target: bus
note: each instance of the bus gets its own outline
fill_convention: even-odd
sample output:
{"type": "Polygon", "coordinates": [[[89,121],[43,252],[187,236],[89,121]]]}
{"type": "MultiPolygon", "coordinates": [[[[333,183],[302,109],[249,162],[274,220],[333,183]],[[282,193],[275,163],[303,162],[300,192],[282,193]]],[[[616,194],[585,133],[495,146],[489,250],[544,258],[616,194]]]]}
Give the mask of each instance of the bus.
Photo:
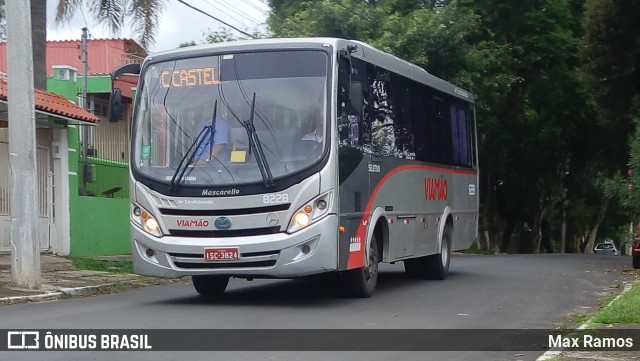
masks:
{"type": "MultiPolygon", "coordinates": [[[[370,297],[378,284],[378,263],[402,262],[409,277],[443,279],[447,277],[452,251],[468,248],[478,235],[478,164],[474,96],[468,91],[436,77],[417,66],[361,42],[334,38],[292,38],[236,41],[178,49],[148,56],[142,63],[125,65],[113,71],[112,80],[124,74],[139,74],[132,121],[130,163],[131,236],[134,270],[137,274],[160,277],[191,276],[195,291],[204,296],[224,293],[230,278],[294,278],[332,272],[352,297],[370,297]],[[222,151],[212,154],[219,143],[222,151]]],[[[118,88],[112,92],[111,114],[122,112],[118,88]]]]}

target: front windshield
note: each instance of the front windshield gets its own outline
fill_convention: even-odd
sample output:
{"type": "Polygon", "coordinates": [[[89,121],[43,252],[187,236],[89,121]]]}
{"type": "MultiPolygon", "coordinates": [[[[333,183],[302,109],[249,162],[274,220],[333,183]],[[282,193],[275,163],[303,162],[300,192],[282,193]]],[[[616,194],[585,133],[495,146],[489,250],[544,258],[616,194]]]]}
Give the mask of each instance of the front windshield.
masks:
{"type": "Polygon", "coordinates": [[[137,113],[134,117],[132,167],[142,174],[161,182],[195,186],[224,186],[255,183],[265,181],[261,163],[265,164],[275,180],[302,170],[319,161],[326,143],[327,55],[321,51],[273,51],[221,55],[182,59],[152,64],[145,70],[137,113]],[[255,102],[252,127],[248,127],[254,94],[255,102]],[[264,158],[256,157],[258,145],[255,139],[259,140],[264,158]]]}

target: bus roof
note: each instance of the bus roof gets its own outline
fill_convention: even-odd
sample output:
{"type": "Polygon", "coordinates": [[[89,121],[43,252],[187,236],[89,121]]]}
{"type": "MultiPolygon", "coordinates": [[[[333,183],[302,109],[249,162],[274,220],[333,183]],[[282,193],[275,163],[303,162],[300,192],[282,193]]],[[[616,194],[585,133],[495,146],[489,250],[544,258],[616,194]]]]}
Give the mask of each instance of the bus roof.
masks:
{"type": "Polygon", "coordinates": [[[350,45],[356,45],[357,49],[351,55],[406,77],[425,84],[438,90],[468,102],[474,103],[474,96],[470,92],[431,74],[419,66],[377,49],[369,44],[359,41],[334,38],[317,37],[315,38],[279,38],[244,40],[201,45],[177,49],[156,53],[149,56],[145,61],[158,61],[174,59],[180,57],[190,57],[207,56],[219,52],[224,53],[259,49],[268,50],[276,50],[308,48],[322,49],[328,45],[338,49],[343,49],[350,45]]]}

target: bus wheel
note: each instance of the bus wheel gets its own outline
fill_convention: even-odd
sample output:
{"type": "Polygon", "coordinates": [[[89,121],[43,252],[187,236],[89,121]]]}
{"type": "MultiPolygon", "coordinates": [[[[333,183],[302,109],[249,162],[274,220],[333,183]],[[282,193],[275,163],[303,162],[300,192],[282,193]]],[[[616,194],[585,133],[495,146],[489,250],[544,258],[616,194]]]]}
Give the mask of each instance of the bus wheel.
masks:
{"type": "Polygon", "coordinates": [[[192,276],[192,281],[193,285],[196,290],[200,295],[207,296],[220,295],[225,291],[229,281],[229,276],[207,275],[201,275],[199,276],[192,276]]]}
{"type": "Polygon", "coordinates": [[[640,267],[640,255],[633,255],[632,258],[632,264],[634,269],[639,269],[640,267]]]}
{"type": "Polygon", "coordinates": [[[448,274],[451,251],[451,226],[446,226],[443,233],[442,246],[440,253],[434,255],[426,256],[405,260],[404,263],[405,271],[410,277],[422,279],[444,280],[448,274]]]}
{"type": "Polygon", "coordinates": [[[364,267],[347,271],[343,275],[344,285],[348,294],[352,297],[361,298],[366,298],[371,296],[375,290],[377,284],[378,274],[378,268],[379,256],[377,246],[377,240],[375,234],[372,237],[369,249],[368,265],[367,263],[364,267]]]}

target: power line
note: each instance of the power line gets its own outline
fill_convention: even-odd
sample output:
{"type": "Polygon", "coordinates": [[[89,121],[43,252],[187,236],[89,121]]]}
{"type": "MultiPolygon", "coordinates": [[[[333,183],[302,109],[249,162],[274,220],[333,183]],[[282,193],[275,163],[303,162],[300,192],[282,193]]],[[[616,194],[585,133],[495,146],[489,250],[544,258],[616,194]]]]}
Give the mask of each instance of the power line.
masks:
{"type": "Polygon", "coordinates": [[[251,22],[256,25],[260,25],[261,23],[260,21],[256,20],[256,19],[225,0],[220,0],[215,2],[218,4],[228,9],[234,13],[237,14],[242,17],[249,20],[251,22]]]}
{"type": "Polygon", "coordinates": [[[252,35],[233,26],[211,15],[204,11],[189,4],[183,0],[176,0],[179,2],[203,14],[227,26],[233,29],[242,34],[255,39],[256,38],[252,35]]]}
{"type": "Polygon", "coordinates": [[[250,6],[263,14],[267,16],[269,15],[269,12],[262,9],[257,6],[250,1],[248,0],[240,0],[244,3],[250,6]]]}
{"type": "Polygon", "coordinates": [[[207,0],[204,0],[205,4],[206,3],[214,9],[215,11],[224,15],[228,18],[233,20],[242,25],[244,25],[246,26],[242,20],[240,20],[223,9],[219,8],[214,4],[211,2],[207,0]]]}

